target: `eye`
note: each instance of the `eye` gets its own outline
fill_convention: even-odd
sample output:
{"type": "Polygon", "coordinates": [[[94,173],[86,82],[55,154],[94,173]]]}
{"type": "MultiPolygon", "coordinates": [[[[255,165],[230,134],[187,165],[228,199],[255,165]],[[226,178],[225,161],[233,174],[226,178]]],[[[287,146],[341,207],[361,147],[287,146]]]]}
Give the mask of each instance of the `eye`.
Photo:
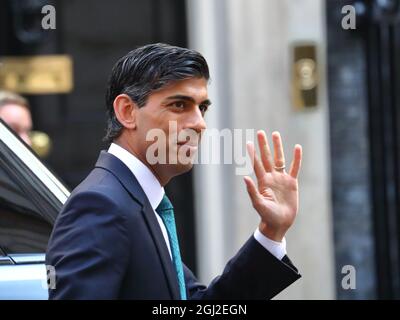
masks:
{"type": "Polygon", "coordinates": [[[199,107],[202,113],[205,113],[208,109],[209,106],[204,104],[202,105],[199,106],[199,107]]]}
{"type": "Polygon", "coordinates": [[[171,103],[170,106],[180,109],[183,109],[185,107],[185,103],[182,101],[178,101],[171,103]]]}

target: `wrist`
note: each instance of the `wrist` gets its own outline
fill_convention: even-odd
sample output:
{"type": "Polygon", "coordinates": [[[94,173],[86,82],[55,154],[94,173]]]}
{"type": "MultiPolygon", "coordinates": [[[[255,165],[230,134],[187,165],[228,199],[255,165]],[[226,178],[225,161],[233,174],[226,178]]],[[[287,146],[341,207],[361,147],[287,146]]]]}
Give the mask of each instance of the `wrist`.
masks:
{"type": "Polygon", "coordinates": [[[265,236],[271,240],[278,242],[282,242],[283,239],[285,235],[286,231],[269,228],[264,222],[260,222],[259,227],[259,231],[265,236]]]}

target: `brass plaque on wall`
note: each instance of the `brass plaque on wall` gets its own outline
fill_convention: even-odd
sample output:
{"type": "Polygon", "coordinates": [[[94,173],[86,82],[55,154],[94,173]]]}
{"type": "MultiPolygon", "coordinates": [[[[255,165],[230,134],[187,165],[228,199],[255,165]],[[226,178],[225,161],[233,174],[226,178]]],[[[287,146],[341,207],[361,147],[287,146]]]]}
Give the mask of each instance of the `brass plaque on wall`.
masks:
{"type": "Polygon", "coordinates": [[[72,60],[70,56],[66,55],[41,55],[39,56],[28,56],[14,57],[8,56],[4,57],[0,57],[0,89],[4,89],[23,94],[44,94],[67,93],[71,91],[73,87],[73,75],[72,60]]]}
{"type": "Polygon", "coordinates": [[[310,43],[308,44],[298,44],[293,47],[292,76],[292,96],[293,104],[297,110],[312,108],[318,106],[318,86],[319,82],[318,75],[318,68],[316,47],[315,44],[310,43]]]}

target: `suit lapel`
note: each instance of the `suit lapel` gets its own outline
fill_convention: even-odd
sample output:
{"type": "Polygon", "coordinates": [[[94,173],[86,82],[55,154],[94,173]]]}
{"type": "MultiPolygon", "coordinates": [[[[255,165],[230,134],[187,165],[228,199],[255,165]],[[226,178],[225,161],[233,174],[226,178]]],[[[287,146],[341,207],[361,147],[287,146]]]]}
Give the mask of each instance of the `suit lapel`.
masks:
{"type": "Polygon", "coordinates": [[[142,213],[158,252],[169,287],[171,295],[173,299],[180,299],[178,280],[170,255],[157,219],[153,210],[144,192],[136,178],[126,165],[115,156],[105,151],[101,151],[96,167],[102,168],[112,173],[120,182],[132,197],[142,205],[142,213]]]}
{"type": "Polygon", "coordinates": [[[173,264],[161,230],[159,224],[152,208],[149,203],[148,203],[143,206],[143,210],[142,212],[144,216],[155,243],[164,268],[165,275],[168,281],[173,299],[180,299],[180,295],[178,281],[176,272],[173,264]]]}

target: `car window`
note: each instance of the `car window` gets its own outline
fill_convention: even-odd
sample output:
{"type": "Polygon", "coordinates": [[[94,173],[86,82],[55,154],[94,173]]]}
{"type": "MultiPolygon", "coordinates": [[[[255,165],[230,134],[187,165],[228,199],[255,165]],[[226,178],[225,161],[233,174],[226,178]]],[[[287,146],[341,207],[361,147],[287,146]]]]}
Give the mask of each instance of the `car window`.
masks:
{"type": "Polygon", "coordinates": [[[27,253],[44,252],[46,248],[48,239],[52,228],[52,225],[41,217],[39,210],[31,200],[30,195],[20,186],[15,178],[13,179],[12,174],[8,173],[3,166],[0,169],[0,245],[5,252],[10,253],[27,253]]]}
{"type": "Polygon", "coordinates": [[[0,121],[0,248],[8,254],[17,253],[40,253],[46,250],[48,239],[52,230],[52,226],[59,211],[69,194],[65,188],[39,160],[25,144],[0,121]]]}

